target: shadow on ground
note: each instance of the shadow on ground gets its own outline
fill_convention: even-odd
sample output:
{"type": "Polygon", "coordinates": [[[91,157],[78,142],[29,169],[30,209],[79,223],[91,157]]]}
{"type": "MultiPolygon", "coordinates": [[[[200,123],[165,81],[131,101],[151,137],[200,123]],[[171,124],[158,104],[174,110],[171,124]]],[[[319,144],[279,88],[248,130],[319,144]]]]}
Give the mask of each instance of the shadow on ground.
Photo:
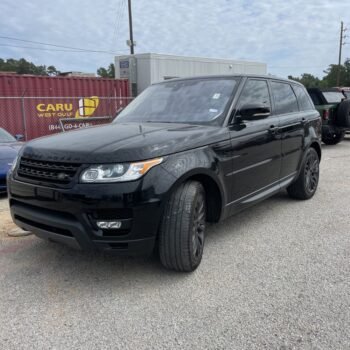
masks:
{"type": "MultiPolygon", "coordinates": [[[[44,279],[53,280],[55,285],[68,285],[79,280],[81,288],[91,288],[92,283],[96,283],[121,287],[128,283],[133,285],[140,283],[145,286],[156,281],[160,285],[169,285],[169,281],[183,283],[194,274],[184,274],[168,271],[162,267],[156,254],[149,257],[122,257],[109,254],[95,253],[89,253],[75,250],[60,244],[46,241],[32,236],[27,238],[22,238],[11,242],[11,246],[3,248],[0,257],[6,255],[15,263],[21,266],[21,278],[28,279],[28,283],[32,285],[32,281],[45,275],[44,279]]],[[[244,227],[252,221],[267,215],[278,207],[285,206],[297,205],[297,201],[291,200],[284,191],[273,197],[220,223],[208,225],[205,252],[203,264],[215,260],[215,245],[227,242],[233,239],[240,239],[240,235],[244,236],[244,227]],[[235,232],[235,228],[239,225],[239,233],[235,232]],[[216,243],[219,238],[220,242],[216,243]]],[[[204,273],[205,269],[199,268],[195,273],[204,273]]]]}

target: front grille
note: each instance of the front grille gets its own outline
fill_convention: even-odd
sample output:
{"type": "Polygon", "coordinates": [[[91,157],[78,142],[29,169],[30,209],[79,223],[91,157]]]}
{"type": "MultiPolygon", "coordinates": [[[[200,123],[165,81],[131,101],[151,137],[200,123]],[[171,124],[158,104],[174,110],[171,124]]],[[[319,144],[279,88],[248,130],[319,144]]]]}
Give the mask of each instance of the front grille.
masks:
{"type": "Polygon", "coordinates": [[[55,233],[61,235],[69,237],[73,237],[73,235],[69,230],[56,227],[33,221],[23,217],[16,214],[14,215],[15,219],[19,221],[29,225],[46,231],[55,233]]]}
{"type": "Polygon", "coordinates": [[[117,230],[116,229],[113,229],[109,230],[102,230],[102,236],[105,237],[115,237],[122,236],[126,235],[130,233],[130,229],[126,229],[122,230],[121,229],[117,230]]]}
{"type": "Polygon", "coordinates": [[[80,166],[79,164],[72,163],[37,160],[22,157],[17,171],[18,176],[22,178],[26,178],[32,180],[41,181],[50,183],[63,184],[68,184],[72,181],[78,170],[80,166]]]}
{"type": "Polygon", "coordinates": [[[105,208],[101,209],[98,209],[92,212],[92,218],[98,220],[112,220],[125,219],[129,219],[133,218],[133,213],[132,209],[128,208],[116,208],[112,209],[105,208]]]}

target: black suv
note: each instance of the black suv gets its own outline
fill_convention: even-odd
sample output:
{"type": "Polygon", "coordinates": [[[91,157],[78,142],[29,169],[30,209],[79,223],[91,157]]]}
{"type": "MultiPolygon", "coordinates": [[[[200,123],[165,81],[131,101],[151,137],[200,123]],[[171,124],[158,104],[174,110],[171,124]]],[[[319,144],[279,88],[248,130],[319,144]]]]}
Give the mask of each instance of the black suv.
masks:
{"type": "Polygon", "coordinates": [[[232,75],[177,79],[153,85],[147,89],[122,111],[112,124],[64,133],[31,141],[24,146],[8,177],[10,207],[14,222],[22,228],[31,231],[40,237],[85,249],[94,249],[129,254],[151,253],[156,246],[164,267],[181,271],[192,271],[200,264],[204,245],[206,222],[217,222],[284,189],[294,198],[310,199],[317,189],[319,175],[321,120],[304,87],[298,83],[269,76],[232,75]]]}
{"type": "Polygon", "coordinates": [[[317,88],[309,88],[308,92],[316,108],[322,117],[322,141],[328,145],[334,145],[342,141],[346,132],[350,130],[350,101],[347,97],[346,93],[338,88],[321,89],[317,88]]]}

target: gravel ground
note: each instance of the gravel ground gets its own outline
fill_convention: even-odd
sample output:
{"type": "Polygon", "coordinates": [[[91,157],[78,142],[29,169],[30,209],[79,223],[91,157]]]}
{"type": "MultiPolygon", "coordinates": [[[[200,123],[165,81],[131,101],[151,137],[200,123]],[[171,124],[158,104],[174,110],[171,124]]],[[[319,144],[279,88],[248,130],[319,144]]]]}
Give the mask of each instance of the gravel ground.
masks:
{"type": "MultiPolygon", "coordinates": [[[[155,258],[137,259],[85,254],[56,244],[43,241],[33,236],[22,238],[8,238],[0,235],[0,349],[266,349],[350,349],[350,214],[350,138],[336,146],[324,147],[319,190],[311,201],[294,201],[282,193],[209,229],[204,257],[201,266],[193,274],[179,274],[164,270],[155,258]]],[[[0,200],[0,208],[5,207],[4,200],[0,200]]]]}
{"type": "MultiPolygon", "coordinates": [[[[16,229],[17,226],[14,225],[8,211],[8,202],[3,194],[0,194],[0,245],[2,239],[6,239],[8,237],[7,234],[10,230],[16,229]]],[[[1,255],[1,251],[0,249],[0,253],[1,255]]]]}

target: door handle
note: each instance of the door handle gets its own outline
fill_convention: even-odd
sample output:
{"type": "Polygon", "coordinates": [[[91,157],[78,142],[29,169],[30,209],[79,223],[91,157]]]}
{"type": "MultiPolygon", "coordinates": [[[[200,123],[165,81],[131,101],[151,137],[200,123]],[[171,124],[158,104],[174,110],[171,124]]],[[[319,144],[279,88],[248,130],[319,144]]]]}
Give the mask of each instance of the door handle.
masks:
{"type": "Polygon", "coordinates": [[[301,124],[304,125],[306,124],[306,119],[303,117],[301,121],[301,124]]]}
{"type": "Polygon", "coordinates": [[[273,125],[271,125],[269,129],[269,132],[273,135],[277,134],[279,129],[280,128],[273,125]]]}

